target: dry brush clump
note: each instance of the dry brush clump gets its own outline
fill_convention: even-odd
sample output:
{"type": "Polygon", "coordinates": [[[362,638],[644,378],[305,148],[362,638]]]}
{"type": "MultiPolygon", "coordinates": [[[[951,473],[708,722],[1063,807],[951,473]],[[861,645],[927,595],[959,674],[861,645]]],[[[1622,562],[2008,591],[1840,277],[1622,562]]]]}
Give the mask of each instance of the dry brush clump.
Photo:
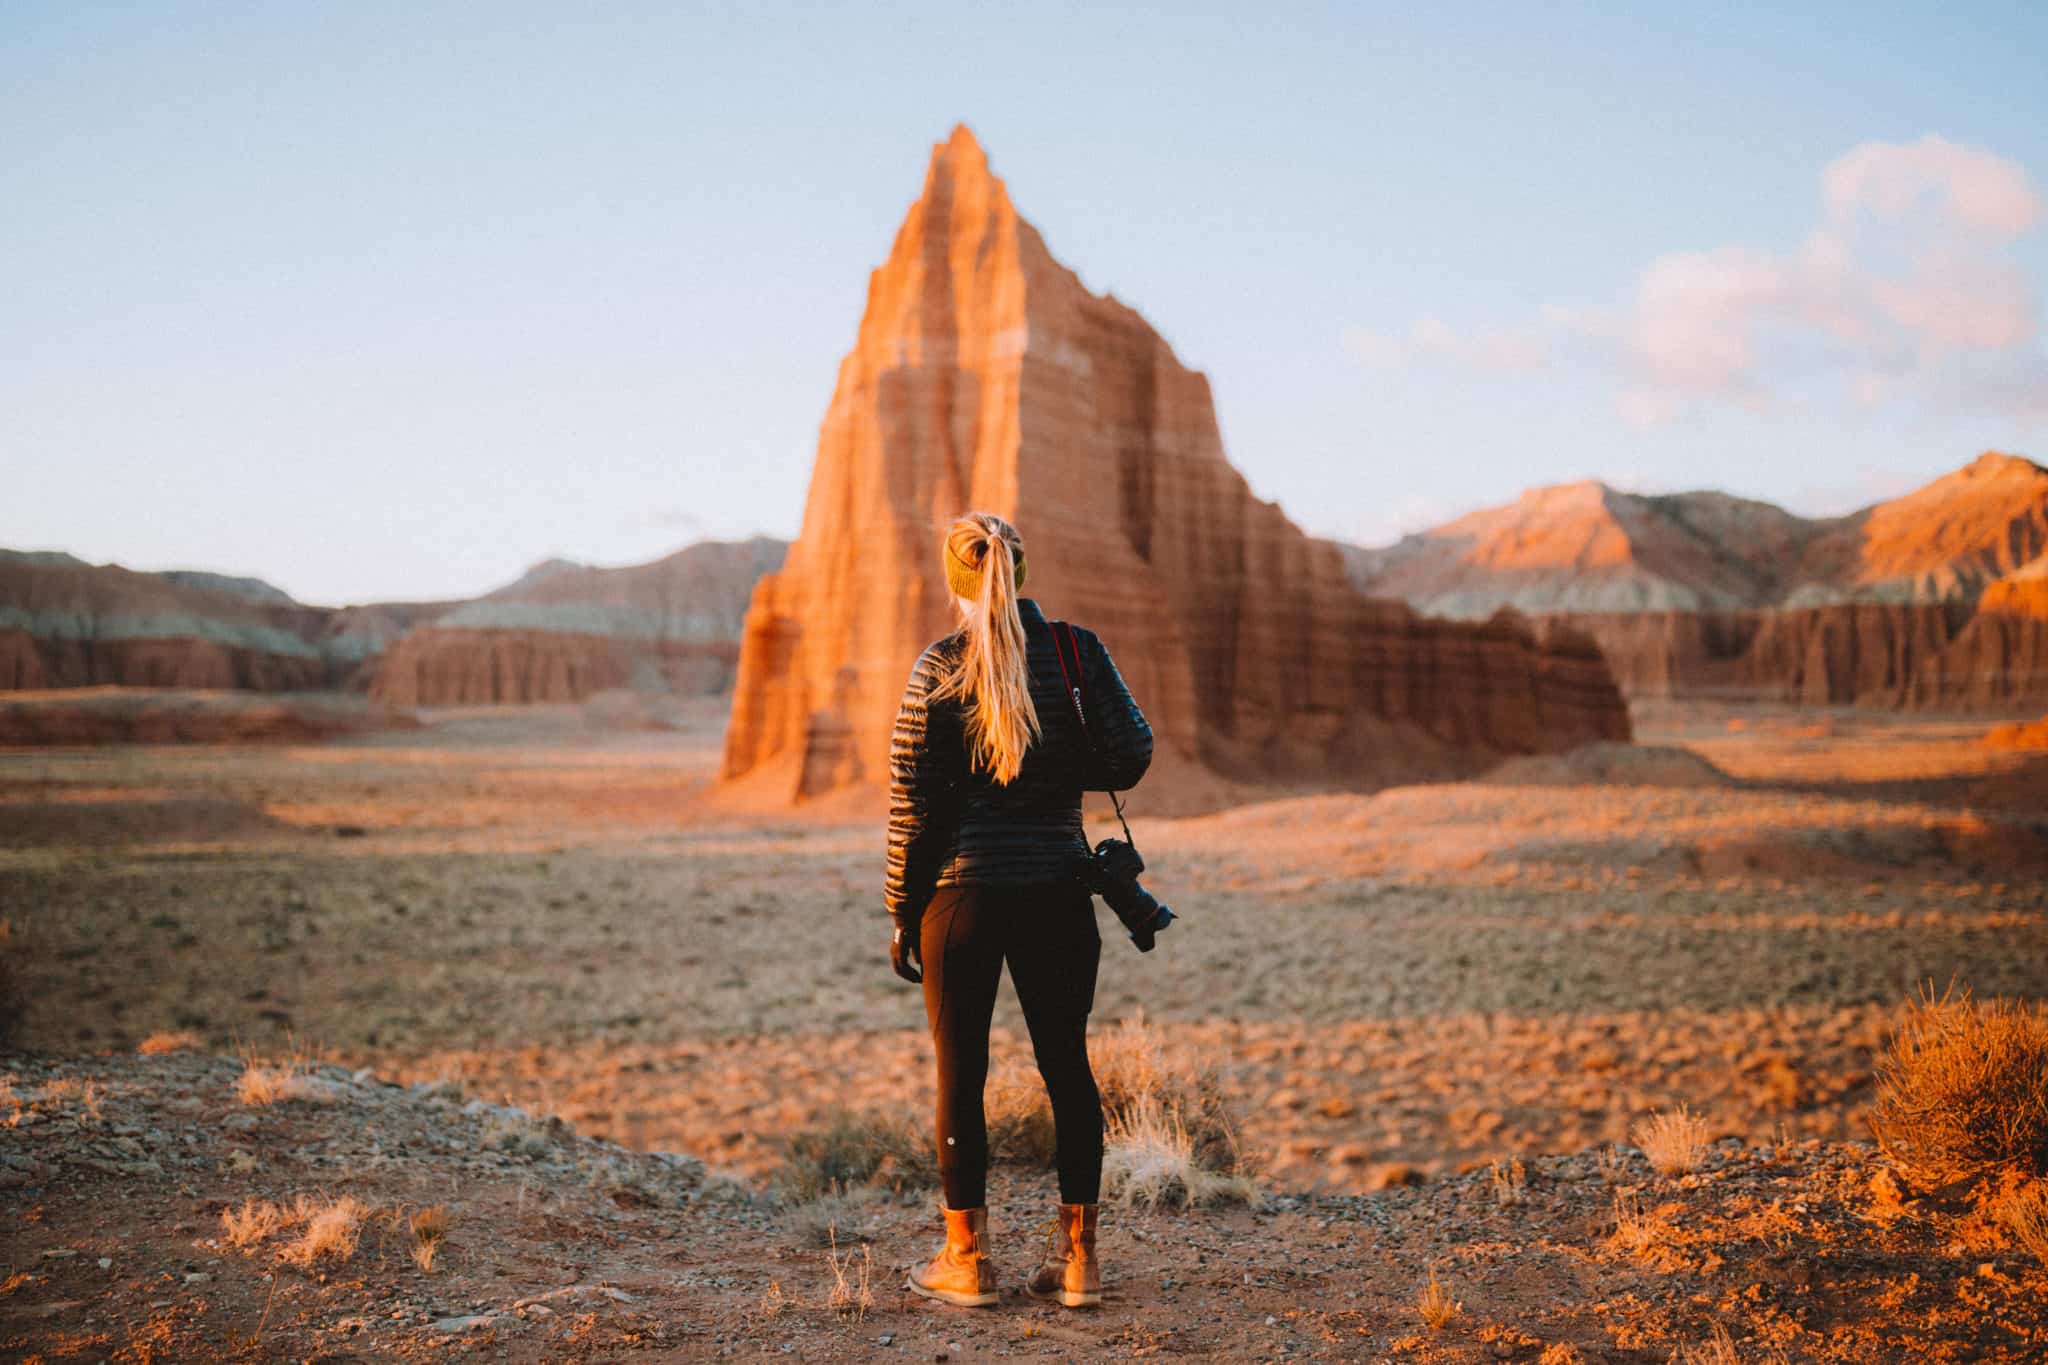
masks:
{"type": "Polygon", "coordinates": [[[1418,1296],[1417,1310],[1425,1325],[1433,1331],[1442,1331],[1460,1314],[1462,1306],[1440,1282],[1432,1268],[1429,1280],[1418,1296]]]}
{"type": "Polygon", "coordinates": [[[326,1200],[300,1194],[289,1206],[266,1200],[250,1199],[238,1209],[224,1210],[222,1217],[224,1240],[235,1249],[250,1250],[282,1234],[296,1230],[297,1236],[276,1250],[277,1260],[308,1268],[324,1261],[347,1263],[356,1253],[363,1223],[372,1210],[360,1200],[346,1195],[326,1200]]]}
{"type": "Polygon", "coordinates": [[[195,1052],[204,1049],[204,1040],[195,1032],[188,1030],[157,1031],[144,1039],[137,1049],[139,1054],[149,1056],[167,1055],[182,1052],[195,1052]]]}
{"type": "Polygon", "coordinates": [[[251,1107],[264,1107],[276,1104],[316,1099],[317,1094],[310,1080],[310,1070],[314,1059],[310,1052],[294,1042],[284,1056],[273,1060],[264,1058],[252,1052],[244,1052],[242,1058],[244,1069],[237,1083],[237,1095],[242,1103],[251,1107]]]}
{"type": "Polygon", "coordinates": [[[1247,1175],[1212,1168],[1202,1158],[1193,1137],[1177,1114],[1149,1097],[1106,1122],[1101,1194],[1106,1202],[1134,1208],[1187,1207],[1256,1202],[1257,1186],[1247,1175]]]}
{"type": "Polygon", "coordinates": [[[1654,1170],[1663,1175],[1678,1175],[1697,1170],[1703,1162],[1709,1148],[1709,1131],[1705,1122],[1681,1105],[1676,1111],[1659,1112],[1633,1126],[1631,1136],[1636,1146],[1641,1149],[1654,1170]]]}
{"type": "MultiPolygon", "coordinates": [[[[1174,1206],[1255,1200],[1255,1169],[1240,1148],[1236,1124],[1215,1068],[1168,1060],[1154,1031],[1134,1019],[1091,1040],[1090,1053],[1105,1117],[1104,1195],[1116,1203],[1174,1206]]],[[[798,1211],[791,1228],[802,1242],[843,1223],[844,1203],[865,1187],[897,1193],[936,1185],[937,1169],[929,1127],[922,1118],[842,1113],[786,1141],[784,1164],[772,1184],[775,1195],[798,1211]],[[818,1204],[815,1214],[803,1215],[803,1204],[818,1204]]],[[[1055,1161],[1055,1132],[1049,1103],[1036,1073],[1010,1067],[997,1073],[988,1085],[985,1108],[990,1158],[1049,1166],[1055,1161]]]]}
{"type": "Polygon", "coordinates": [[[795,1134],[787,1140],[784,1163],[773,1183],[776,1195],[791,1204],[842,1195],[864,1186],[896,1192],[932,1186],[937,1180],[936,1161],[927,1132],[907,1121],[876,1115],[840,1114],[830,1117],[822,1127],[795,1134]]]}
{"type": "Polygon", "coordinates": [[[437,1205],[414,1212],[406,1222],[410,1236],[409,1256],[422,1272],[430,1274],[444,1242],[449,1228],[449,1220],[445,1205],[437,1205]]]}
{"type": "Polygon", "coordinates": [[[2002,999],[1978,1002],[1964,989],[1951,989],[1938,997],[1926,989],[1906,1010],[1877,1066],[1877,1099],[1871,1125],[1881,1150],[1899,1171],[1932,1188],[2003,1171],[2048,1179],[2048,1008],[2002,999]]]}

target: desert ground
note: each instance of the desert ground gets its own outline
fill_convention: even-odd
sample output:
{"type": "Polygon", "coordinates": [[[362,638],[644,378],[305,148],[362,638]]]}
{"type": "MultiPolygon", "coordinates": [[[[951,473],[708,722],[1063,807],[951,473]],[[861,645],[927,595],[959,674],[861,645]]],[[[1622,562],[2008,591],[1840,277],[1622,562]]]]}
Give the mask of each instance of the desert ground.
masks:
{"type": "MultiPolygon", "coordinates": [[[[1903,1004],[1926,984],[2031,1001],[2048,997],[2048,755],[1983,741],[1991,722],[1743,706],[1639,704],[1636,746],[1511,762],[1481,780],[1356,794],[1300,794],[1173,820],[1131,803],[1151,887],[1182,919],[1140,956],[1106,913],[1097,1028],[1213,1085],[1260,1195],[1251,1207],[1135,1210],[1104,1220],[1110,1305],[1090,1316],[1014,1303],[980,1316],[930,1305],[895,1288],[934,1227],[931,1191],[889,1179],[809,1203],[788,1179],[793,1141],[848,1123],[916,1124],[932,1099],[920,999],[887,970],[878,820],[844,811],[760,819],[723,808],[712,792],[724,716],[708,703],[426,711],[420,727],[316,742],[0,749],[0,907],[18,1016],[1,1067],[1,1349],[26,1358],[693,1358],[722,1355],[974,1359],[997,1355],[1655,1362],[1671,1359],[2028,1360],[2048,1352],[2048,1272],[1953,1192],[1900,1189],[1869,1142],[1874,1066],[1903,1004]],[[235,1237],[222,1215],[300,1197],[357,1197],[368,1212],[354,1257],[293,1261],[288,1231],[235,1237]],[[1691,1174],[1652,1173],[1636,1125],[1681,1106],[1704,1121],[1711,1146],[1691,1174]],[[404,1213],[445,1206],[445,1250],[430,1273],[408,1260],[404,1213]],[[237,1092],[247,1068],[297,1058],[290,1095],[266,1105],[237,1092]],[[1436,1327],[1416,1307],[1432,1282],[1460,1306],[1436,1327]]],[[[1040,1165],[1004,1163],[992,1193],[999,1263],[1026,1270],[1052,1188],[1040,1165]]],[[[1029,1088],[1021,1019],[1007,999],[996,1016],[999,1085],[1029,1088]]]]}

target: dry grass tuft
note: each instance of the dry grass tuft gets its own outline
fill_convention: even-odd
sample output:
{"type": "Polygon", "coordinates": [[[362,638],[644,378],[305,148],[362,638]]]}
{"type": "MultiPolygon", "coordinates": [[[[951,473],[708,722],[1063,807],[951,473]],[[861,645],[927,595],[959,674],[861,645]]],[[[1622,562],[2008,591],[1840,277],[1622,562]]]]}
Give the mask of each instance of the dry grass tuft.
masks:
{"type": "Polygon", "coordinates": [[[1461,1305],[1439,1281],[1433,1268],[1428,1283],[1420,1293],[1417,1303],[1417,1310],[1426,1326],[1433,1331],[1441,1331],[1457,1317],[1461,1310],[1461,1305]]]}
{"type": "Polygon", "coordinates": [[[1675,1111],[1660,1112],[1636,1124],[1631,1131],[1631,1139],[1644,1153],[1654,1170],[1663,1175],[1678,1175],[1698,1169],[1709,1150],[1709,1131],[1705,1123],[1682,1105],[1675,1111]]]}
{"type": "Polygon", "coordinates": [[[225,1240],[234,1248],[245,1249],[265,1241],[293,1223],[292,1214],[274,1202],[266,1200],[249,1199],[238,1209],[223,1210],[222,1219],[225,1240]]]}
{"type": "Polygon", "coordinates": [[[362,1221],[370,1210],[353,1196],[342,1196],[323,1204],[301,1200],[293,1215],[304,1217],[303,1229],[297,1239],[280,1250],[279,1259],[308,1268],[323,1259],[345,1264],[357,1250],[362,1221]]]}
{"type": "Polygon", "coordinates": [[[141,1054],[153,1056],[192,1051],[201,1051],[204,1047],[204,1041],[196,1032],[185,1030],[175,1031],[158,1031],[146,1037],[136,1050],[141,1054]]]}
{"type": "Polygon", "coordinates": [[[783,1226],[789,1241],[795,1245],[822,1248],[835,1244],[839,1230],[848,1229],[850,1240],[871,1241],[876,1228],[876,1208],[886,1197],[885,1192],[874,1185],[864,1185],[786,1204],[782,1211],[783,1226]]]}
{"type": "Polygon", "coordinates": [[[243,1104],[254,1107],[312,1099],[314,1095],[307,1078],[312,1059],[311,1054],[294,1044],[284,1057],[271,1062],[248,1052],[243,1053],[244,1070],[237,1085],[237,1096],[243,1104]]]}
{"type": "Polygon", "coordinates": [[[1609,1145],[1599,1149],[1594,1156],[1596,1170],[1603,1182],[1611,1187],[1624,1183],[1626,1176],[1627,1156],[1618,1146],[1609,1145]]]}
{"type": "Polygon", "coordinates": [[[1497,1203],[1504,1207],[1511,1207],[1523,1204],[1527,1199],[1526,1167],[1518,1157],[1495,1161],[1489,1167],[1492,1187],[1497,1203]]]}
{"type": "Polygon", "coordinates": [[[834,1281],[828,1304],[832,1310],[859,1323],[873,1307],[871,1248],[863,1242],[858,1259],[849,1251],[841,1255],[834,1236],[828,1252],[829,1263],[834,1281]]]}
{"type": "Polygon", "coordinates": [[[105,1093],[96,1081],[90,1078],[62,1077],[43,1084],[35,1098],[33,1108],[43,1112],[51,1112],[62,1106],[72,1106],[74,1118],[84,1126],[101,1126],[105,1120],[102,1105],[105,1093]]]}
{"type": "Polygon", "coordinates": [[[907,1122],[874,1115],[840,1114],[833,1116],[823,1127],[794,1135],[787,1140],[785,1161],[774,1182],[775,1193],[786,1202],[803,1203],[841,1195],[863,1186],[896,1191],[934,1186],[938,1174],[928,1132],[907,1122]]]}
{"type": "Polygon", "coordinates": [[[1546,1346],[1538,1358],[1537,1365],[1585,1365],[1585,1358],[1576,1348],[1568,1343],[1558,1342],[1546,1346]]]}
{"type": "MultiPolygon", "coordinates": [[[[1716,1322],[1709,1338],[1698,1345],[1677,1347],[1669,1358],[1670,1365],[1745,1365],[1745,1359],[1725,1327],[1716,1322]]],[[[1786,1357],[1780,1352],[1773,1351],[1755,1358],[1755,1365],[1785,1365],[1786,1357]]]]}
{"type": "Polygon", "coordinates": [[[1177,1123],[1188,1139],[1195,1162],[1207,1172],[1248,1179],[1257,1174],[1241,1149],[1234,1116],[1217,1067],[1165,1056],[1159,1031],[1151,1029],[1141,1017],[1129,1019],[1091,1040],[1090,1055],[1104,1109],[1106,1128],[1130,1127],[1142,1109],[1155,1109],[1177,1123]]]}
{"type": "Polygon", "coordinates": [[[1128,1208],[1195,1207],[1233,1203],[1254,1203],[1257,1198],[1256,1186],[1247,1176],[1216,1170],[1203,1163],[1195,1141],[1178,1115],[1148,1098],[1107,1123],[1102,1178],[1103,1200],[1128,1208]]]}
{"type": "Polygon", "coordinates": [[[410,1236],[409,1256],[423,1273],[432,1273],[434,1263],[445,1240],[450,1221],[445,1206],[436,1205],[414,1213],[407,1222],[410,1236]]]}
{"type": "Polygon", "coordinates": [[[1668,1231],[1668,1226],[1656,1213],[1644,1210],[1638,1197],[1630,1192],[1616,1191],[1613,1212],[1615,1228],[1608,1240],[1608,1245],[1633,1255],[1642,1255],[1652,1250],[1668,1231]]]}
{"type": "Polygon", "coordinates": [[[1994,1206],[1995,1216],[2019,1246],[2048,1268],[2048,1181],[2034,1180],[2015,1185],[2001,1195],[1994,1206]]]}
{"type": "Polygon", "coordinates": [[[1878,1095],[1871,1126],[1881,1149],[1895,1166],[1917,1182],[1937,1186],[2005,1169],[2048,1178],[2048,1008],[2000,999],[1980,1003],[1953,987],[1938,998],[1928,989],[1909,1005],[1877,1067],[1878,1095]]]}

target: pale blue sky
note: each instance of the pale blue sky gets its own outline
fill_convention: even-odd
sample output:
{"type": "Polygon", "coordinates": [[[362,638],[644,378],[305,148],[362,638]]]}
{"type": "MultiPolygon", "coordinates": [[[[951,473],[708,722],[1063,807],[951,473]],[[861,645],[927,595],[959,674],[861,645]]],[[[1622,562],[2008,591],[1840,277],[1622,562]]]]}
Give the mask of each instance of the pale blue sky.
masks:
{"type": "Polygon", "coordinates": [[[2048,5],[917,5],[0,3],[0,546],[67,549],[93,560],[256,573],[313,602],[473,594],[551,553],[612,564],[648,559],[702,535],[793,534],[836,365],[933,143],[964,119],[1061,260],[1141,310],[1214,386],[1230,458],[1311,530],[1377,542],[1542,483],[1597,476],[1651,490],[1713,485],[1809,511],[1840,511],[1954,468],[1985,447],[2048,451],[2048,364],[2039,327],[2048,230],[2033,212],[2048,176],[2048,5]],[[1822,172],[1866,143],[1865,176],[1826,206],[1822,172]],[[1854,247],[1846,268],[1811,250],[1820,227],[1854,247]]]}

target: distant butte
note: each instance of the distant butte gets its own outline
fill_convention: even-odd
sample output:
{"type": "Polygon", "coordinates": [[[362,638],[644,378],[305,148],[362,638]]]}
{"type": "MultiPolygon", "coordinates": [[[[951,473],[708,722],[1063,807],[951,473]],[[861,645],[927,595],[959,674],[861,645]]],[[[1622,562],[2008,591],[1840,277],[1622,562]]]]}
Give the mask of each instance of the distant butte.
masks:
{"type": "Polygon", "coordinates": [[[1915,491],[1841,518],[1806,520],[1769,504],[1702,491],[1646,497],[1588,483],[1531,490],[1509,506],[1487,509],[1381,549],[1343,548],[1354,581],[1364,591],[1398,596],[1419,609],[1477,618],[1506,606],[1593,633],[1630,696],[1685,696],[1993,712],[2048,704],[2048,469],[2016,455],[1991,452],[1915,491]]]}
{"type": "Polygon", "coordinates": [[[939,534],[957,513],[979,507],[1015,518],[1031,550],[1030,596],[1103,634],[1161,738],[1154,799],[1200,803],[1219,781],[1363,786],[1476,771],[1503,757],[1628,736],[1627,711],[1591,641],[1562,627],[1539,634],[1510,616],[1477,625],[1425,619],[1398,602],[1371,599],[1351,588],[1338,550],[1303,534],[1272,504],[1259,501],[1224,457],[1207,379],[1181,365],[1161,337],[1130,307],[1086,290],[1017,211],[972,134],[962,126],[932,152],[924,185],[868,289],[867,305],[824,420],[802,530],[783,569],[761,581],[747,619],[723,770],[728,785],[780,803],[883,783],[887,734],[904,679],[921,648],[953,624],[936,565],[939,534]]]}

